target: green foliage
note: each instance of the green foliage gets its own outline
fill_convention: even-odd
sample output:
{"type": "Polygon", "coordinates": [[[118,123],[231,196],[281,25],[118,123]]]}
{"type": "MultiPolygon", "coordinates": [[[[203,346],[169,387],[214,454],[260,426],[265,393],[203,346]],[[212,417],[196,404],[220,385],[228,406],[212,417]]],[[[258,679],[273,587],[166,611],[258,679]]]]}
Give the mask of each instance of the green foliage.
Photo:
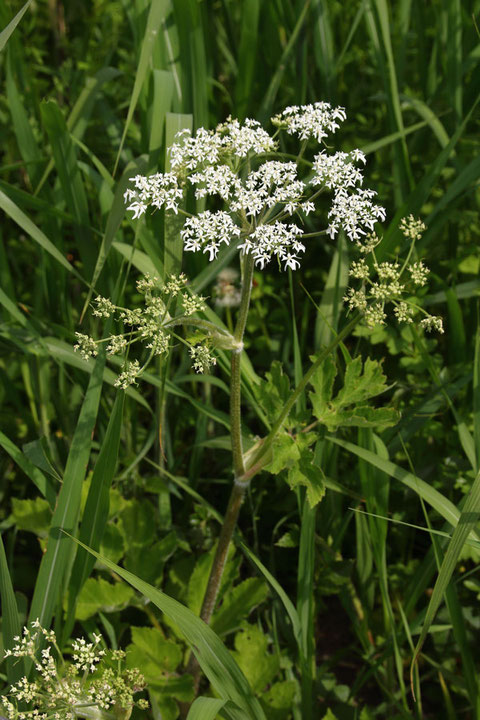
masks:
{"type": "Polygon", "coordinates": [[[100,578],[89,578],[85,583],[81,591],[77,600],[75,615],[76,619],[81,620],[85,620],[94,615],[100,611],[109,613],[114,612],[126,607],[132,599],[133,593],[131,589],[123,583],[112,583],[100,578]]]}
{"type": "MultiPolygon", "coordinates": [[[[203,654],[205,675],[187,720],[266,718],[278,720],[475,717],[478,709],[477,591],[480,418],[478,302],[480,167],[475,119],[478,106],[478,2],[419,3],[225,0],[217,3],[95,0],[87,4],[0,0],[0,133],[2,137],[0,263],[0,551],[3,646],[10,646],[26,614],[62,629],[62,649],[76,628],[87,634],[104,630],[112,647],[128,647],[128,664],[139,664],[149,679],[151,708],[142,718],[177,720],[180,704],[193,698],[185,629],[203,654]],[[184,269],[194,290],[211,297],[208,320],[230,329],[237,310],[214,305],[214,282],[221,269],[236,262],[236,248],[226,248],[214,263],[184,252],[178,230],[160,211],[134,225],[126,216],[123,194],[131,176],[168,169],[167,142],[179,127],[214,127],[229,115],[266,120],[284,107],[323,99],[346,108],[349,120],[338,134],[343,149],[359,147],[366,151],[368,180],[389,213],[377,261],[403,262],[407,249],[397,221],[411,212],[425,221],[427,230],[412,254],[431,268],[429,287],[421,287],[415,300],[445,318],[445,337],[422,336],[411,326],[359,327],[316,369],[261,461],[241,511],[237,536],[249,563],[231,550],[211,625],[220,641],[176,607],[167,619],[160,589],[198,615],[230,486],[229,354],[221,349],[215,374],[199,379],[188,374],[188,357],[179,340],[168,363],[159,363],[123,396],[111,388],[119,369],[115,359],[86,363],[72,351],[75,330],[98,336],[98,322],[87,309],[98,293],[125,305],[136,302],[137,273],[184,269]],[[417,703],[412,707],[407,669],[415,646],[431,629],[415,673],[417,703]],[[140,597],[120,581],[113,563],[143,580],[140,597]],[[229,647],[256,692],[258,704],[232,664],[229,647]],[[101,554],[96,558],[73,544],[62,528],[101,554]]],[[[245,450],[258,451],[308,367],[308,357],[316,357],[347,325],[344,302],[354,244],[309,237],[305,265],[289,279],[281,272],[255,273],[242,364],[242,430],[245,450]]],[[[322,210],[303,219],[305,235],[325,228],[322,210]]],[[[8,657],[0,682],[17,677],[22,668],[8,657]]],[[[203,211],[203,201],[188,195],[185,211],[203,211]]],[[[284,136],[280,149],[288,161],[293,148],[284,136]]]]}
{"type": "Polygon", "coordinates": [[[314,415],[320,423],[325,425],[329,431],[334,431],[338,428],[351,426],[362,427],[373,427],[381,430],[395,425],[399,418],[398,413],[394,408],[385,407],[379,408],[372,408],[366,401],[383,393],[388,389],[385,376],[382,372],[380,362],[367,358],[363,365],[362,358],[358,357],[347,362],[343,385],[333,398],[334,383],[337,373],[336,365],[331,358],[327,358],[315,372],[310,381],[315,391],[309,393],[314,415]]]}

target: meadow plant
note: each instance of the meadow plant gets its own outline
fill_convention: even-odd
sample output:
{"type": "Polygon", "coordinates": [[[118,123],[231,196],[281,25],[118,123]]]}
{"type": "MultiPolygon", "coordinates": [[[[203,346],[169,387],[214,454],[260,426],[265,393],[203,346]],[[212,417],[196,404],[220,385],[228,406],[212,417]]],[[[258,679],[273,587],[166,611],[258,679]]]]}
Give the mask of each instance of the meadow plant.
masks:
{"type": "Polygon", "coordinates": [[[145,679],[138,669],[128,669],[124,667],[125,653],[121,650],[105,650],[101,635],[93,633],[93,642],[87,642],[84,638],[74,639],[71,643],[69,660],[65,658],[58,646],[55,631],[44,629],[37,620],[31,623],[31,628],[25,627],[22,636],[15,637],[15,646],[5,651],[4,658],[24,658],[33,665],[32,679],[25,676],[11,686],[7,697],[0,701],[0,707],[9,720],[74,720],[81,718],[92,720],[129,720],[134,705],[145,710],[149,704],[143,699],[134,700],[134,695],[145,689],[145,679]]]}
{"type": "MultiPolygon", "coordinates": [[[[363,187],[364,152],[357,150],[331,153],[324,140],[336,132],[346,117],[345,110],[321,101],[311,105],[289,107],[271,119],[276,131],[271,135],[255,120],[228,119],[214,130],[180,131],[169,150],[170,172],[131,178],[132,185],[124,192],[127,208],[134,218],[141,218],[150,208],[185,217],[180,233],[185,251],[205,254],[213,262],[224,247],[235,245],[239,252],[240,278],[234,269],[220,271],[215,290],[216,307],[238,308],[236,322],[228,331],[203,318],[206,299],[191,292],[185,275],[163,279],[146,277],[136,284],[145,301],[141,309],[116,308],[107,298],[96,298],[93,314],[103,318],[114,315],[125,325],[126,332],[100,341],[78,333],[76,348],[85,358],[96,354],[99,341],[108,343],[107,354],[118,354],[138,343],[148,350],[146,361],[128,359],[115,384],[124,390],[135,382],[154,355],[166,356],[176,340],[187,343],[195,372],[207,372],[215,362],[215,347],[231,351],[230,402],[233,484],[201,612],[202,619],[208,623],[212,617],[229,546],[245,493],[253,477],[264,468],[274,473],[287,466],[290,486],[306,484],[308,500],[313,506],[324,494],[312,472],[308,447],[315,437],[311,432],[285,433],[288,418],[298,398],[314,380],[319,388],[316,394],[310,393],[316,419],[308,428],[324,423],[330,430],[342,425],[374,426],[367,399],[387,389],[379,366],[367,360],[364,366],[353,360],[346,374],[345,386],[335,399],[324,393],[332,391],[336,371],[325,361],[357,323],[363,322],[369,327],[385,324],[389,307],[398,323],[411,323],[421,314],[420,327],[443,332],[441,319],[428,314],[421,306],[416,291],[426,284],[428,269],[415,257],[415,245],[425,226],[410,216],[399,227],[411,245],[407,258],[378,262],[375,252],[380,241],[375,228],[387,216],[383,207],[376,202],[376,192],[363,187]],[[242,434],[241,363],[254,269],[263,271],[274,261],[281,271],[297,271],[313,237],[335,238],[343,231],[361,256],[351,264],[350,279],[358,284],[348,289],[344,301],[353,318],[321,352],[275,418],[269,434],[244,453],[242,434]],[[197,199],[211,199],[212,207],[194,215],[186,212],[183,201],[191,187],[197,199]],[[300,146],[296,157],[280,152],[280,133],[298,139],[300,146]],[[178,336],[178,327],[192,325],[202,333],[198,342],[178,336]],[[280,465],[275,453],[283,436],[282,453],[290,453],[289,465],[280,465]],[[312,225],[323,224],[320,230],[305,232],[306,217],[316,212],[312,225]],[[307,153],[313,143],[322,145],[309,161],[307,153]],[[357,387],[362,372],[363,391],[357,387]],[[356,404],[355,413],[347,408],[356,404]]],[[[393,424],[392,416],[383,415],[382,424],[393,424]]],[[[194,660],[188,669],[196,672],[194,660]]]]}

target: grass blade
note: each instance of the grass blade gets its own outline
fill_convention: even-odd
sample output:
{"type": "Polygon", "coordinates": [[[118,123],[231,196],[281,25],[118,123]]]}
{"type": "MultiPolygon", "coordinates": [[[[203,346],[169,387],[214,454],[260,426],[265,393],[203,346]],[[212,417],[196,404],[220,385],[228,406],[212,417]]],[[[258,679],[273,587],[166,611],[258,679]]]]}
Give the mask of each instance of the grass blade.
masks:
{"type": "Polygon", "coordinates": [[[73,547],[69,539],[60,531],[66,529],[73,533],[77,522],[81,496],[81,489],[85,476],[92,443],[92,436],[96,420],[100,399],[105,358],[105,352],[99,354],[94,367],[80,412],[75,432],[67,461],[62,485],[52,520],[46,551],[41,562],[35,586],[29,617],[30,622],[38,618],[43,627],[49,627],[55,606],[59,599],[64,585],[67,566],[73,547]]]}
{"type": "Polygon", "coordinates": [[[2,51],[6,44],[8,40],[16,28],[32,1],[33,0],[28,0],[21,9],[10,22],[2,31],[0,34],[0,52],[2,51]]]}
{"type": "MultiPolygon", "coordinates": [[[[8,649],[13,647],[15,643],[14,638],[21,635],[21,629],[16,600],[8,567],[3,541],[0,534],[0,595],[2,606],[2,616],[1,614],[3,648],[8,649]]],[[[7,677],[10,685],[18,681],[24,674],[24,663],[23,658],[7,657],[6,662],[7,677]]]]}
{"type": "Polygon", "coordinates": [[[83,280],[79,274],[66,258],[35,224],[29,219],[17,205],[0,190],[0,208],[36,242],[58,262],[67,270],[72,273],[83,282],[83,280]]]}
{"type": "Polygon", "coordinates": [[[315,650],[314,609],[314,594],[313,590],[315,565],[315,532],[316,508],[311,508],[304,495],[298,562],[297,587],[297,610],[300,626],[300,644],[299,642],[301,677],[301,702],[302,720],[313,720],[313,703],[314,699],[313,688],[314,677],[313,673],[315,650]]]}
{"type": "Polygon", "coordinates": [[[413,686],[413,669],[426,638],[437,611],[442,601],[463,547],[470,533],[474,531],[480,517],[480,473],[478,473],[467,497],[462,511],[449,543],[430,599],[421,633],[416,646],[411,666],[411,682],[413,686]]]}
{"type": "Polygon", "coordinates": [[[45,476],[24,454],[4,433],[0,432],[0,445],[3,449],[32,481],[47,501],[52,509],[54,508],[56,499],[56,489],[52,479],[49,475],[45,476]]]}
{"type": "MultiPolygon", "coordinates": [[[[390,461],[380,457],[375,453],[360,447],[350,442],[344,441],[339,438],[327,435],[325,439],[338,445],[346,450],[363,459],[392,477],[400,481],[420,496],[455,528],[457,525],[460,517],[460,513],[453,503],[429,484],[390,461]]],[[[472,530],[472,540],[480,540],[480,536],[472,530]]]]}
{"type": "Polygon", "coordinates": [[[134,85],[131,96],[124,128],[113,171],[113,175],[115,175],[118,164],[122,151],[128,129],[142,88],[149,69],[150,60],[154,45],[158,40],[158,34],[161,23],[165,16],[170,5],[169,0],[152,0],[149,12],[141,48],[140,57],[135,78],[134,85]]]}
{"type": "MultiPolygon", "coordinates": [[[[116,467],[121,433],[125,393],[118,391],[101,448],[93,473],[83,515],[79,537],[82,542],[96,550],[99,549],[108,518],[109,508],[109,493],[116,467]]],[[[64,631],[64,640],[68,639],[74,623],[74,616],[77,598],[84,583],[90,574],[95,561],[92,555],[79,547],[72,570],[69,592],[68,608],[64,631]]]]}
{"type": "Polygon", "coordinates": [[[77,246],[88,277],[92,276],[95,263],[96,250],[91,237],[87,196],[78,164],[76,147],[72,141],[62,112],[55,101],[51,100],[41,104],[41,115],[43,125],[48,135],[52,150],[56,169],[66,206],[72,215],[74,222],[74,232],[77,246]]]}
{"type": "Polygon", "coordinates": [[[242,121],[246,116],[252,92],[252,87],[255,77],[257,58],[258,31],[260,4],[259,0],[246,0],[243,3],[237,66],[237,75],[235,89],[235,95],[236,115],[242,121]]]}
{"type": "Polygon", "coordinates": [[[225,705],[227,701],[223,699],[219,699],[203,697],[198,697],[193,703],[187,716],[187,720],[214,720],[219,712],[225,705]]]}
{"type": "Polygon", "coordinates": [[[349,267],[348,250],[343,231],[339,235],[337,248],[334,253],[325,285],[320,305],[318,309],[315,326],[315,349],[318,350],[328,345],[333,339],[337,331],[339,319],[343,305],[343,299],[348,283],[348,273],[349,267]]]}

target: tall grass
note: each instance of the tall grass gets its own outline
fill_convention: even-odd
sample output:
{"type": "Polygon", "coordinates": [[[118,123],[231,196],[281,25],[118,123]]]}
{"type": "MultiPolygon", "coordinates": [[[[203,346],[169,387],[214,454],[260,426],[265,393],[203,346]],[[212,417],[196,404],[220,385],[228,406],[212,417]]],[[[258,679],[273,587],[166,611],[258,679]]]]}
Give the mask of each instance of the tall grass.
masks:
{"type": "MultiPolygon", "coordinates": [[[[478,652],[475,646],[478,551],[479,363],[478,318],[479,155],[476,128],[479,46],[474,22],[480,2],[392,3],[381,0],[346,3],[306,0],[196,2],[175,0],[95,1],[88,6],[0,1],[1,134],[0,205],[5,217],[0,229],[0,444],[3,449],[0,565],[3,642],[8,644],[26,617],[54,625],[66,642],[74,625],[76,600],[94,565],[69,535],[98,551],[107,526],[111,485],[127,499],[154,497],[158,538],[175,531],[180,543],[175,553],[197,553],[192,522],[200,523],[203,538],[216,535],[227,497],[228,363],[220,358],[221,374],[203,379],[187,375],[188,359],[179,351],[170,365],[144,375],[139,388],[127,390],[124,400],[111,388],[115,375],[102,356],[87,364],[73,353],[74,331],[97,332],[86,306],[94,294],[130,298],[138,271],[163,275],[186,268],[194,289],[210,294],[215,275],[233,260],[230,249],[208,266],[201,257],[183,257],[177,227],[158,214],[136,226],[125,216],[123,192],[132,175],[168,169],[167,146],[179,128],[213,127],[228,115],[265,120],[288,105],[323,99],[346,107],[348,118],[340,138],[345,147],[363,147],[368,156],[368,175],[389,215],[382,252],[385,257],[403,252],[397,219],[413,212],[428,224],[420,249],[432,271],[431,293],[424,301],[445,317],[446,335],[441,342],[392,329],[350,336],[343,351],[383,357],[392,399],[403,415],[395,430],[320,437],[314,452],[326,475],[327,496],[315,511],[300,492],[288,495],[285,483],[267,474],[257,477],[241,515],[242,546],[255,573],[267,580],[273,592],[255,620],[275,642],[285,679],[298,678],[294,720],[323,717],[329,707],[337,717],[479,717],[478,652]],[[27,500],[40,494],[52,509],[46,547],[24,531],[39,526],[11,514],[13,498],[27,500]],[[413,669],[416,703],[411,700],[409,666],[415,656],[413,669]]],[[[279,358],[294,385],[300,382],[310,354],[321,351],[346,324],[343,300],[352,248],[342,241],[309,246],[304,272],[286,280],[275,272],[256,276],[242,389],[252,408],[244,435],[268,432],[257,389],[260,376],[279,358]]],[[[225,704],[211,698],[193,706],[190,717],[263,717],[263,712],[226,653],[220,666],[209,656],[203,669],[225,704]]],[[[129,610],[110,622],[104,614],[83,623],[87,632],[103,622],[117,641],[125,636],[129,610]]],[[[127,577],[129,570],[141,576],[141,566],[120,570],[104,559],[94,567],[127,577]]],[[[160,594],[136,581],[136,587],[163,610],[160,594]]],[[[193,626],[190,643],[216,641],[193,626]]],[[[189,198],[187,208],[201,210],[201,203],[189,198]]],[[[159,625],[161,614],[151,613],[148,620],[159,625]]],[[[164,582],[173,586],[167,563],[164,582]]],[[[19,668],[9,665],[9,681],[19,668]]]]}

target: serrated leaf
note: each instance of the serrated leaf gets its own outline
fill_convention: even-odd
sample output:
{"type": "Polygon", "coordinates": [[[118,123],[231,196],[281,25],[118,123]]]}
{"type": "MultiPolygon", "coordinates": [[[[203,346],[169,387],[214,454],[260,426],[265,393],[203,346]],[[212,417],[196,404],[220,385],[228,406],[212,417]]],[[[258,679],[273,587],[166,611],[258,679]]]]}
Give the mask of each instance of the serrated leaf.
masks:
{"type": "Polygon", "coordinates": [[[353,404],[360,403],[381,393],[388,389],[386,383],[386,378],[382,371],[380,363],[367,357],[362,369],[362,358],[359,356],[347,364],[346,368],[343,388],[340,390],[335,400],[335,404],[340,407],[348,406],[353,404]]]}
{"type": "Polygon", "coordinates": [[[265,582],[259,578],[248,578],[230,591],[226,596],[220,608],[214,615],[212,619],[211,626],[216,633],[221,636],[238,629],[242,621],[248,616],[250,612],[267,598],[268,594],[268,588],[265,582]]]}
{"type": "MultiPolygon", "coordinates": [[[[171,672],[175,671],[180,664],[183,656],[182,648],[173,641],[166,639],[162,633],[156,628],[150,627],[131,627],[132,640],[132,644],[127,647],[132,652],[136,650],[142,653],[145,659],[149,659],[155,663],[157,670],[171,672]]],[[[142,663],[137,667],[143,667],[142,663]]],[[[135,667],[134,663],[129,666],[135,667]]]]}
{"type": "Polygon", "coordinates": [[[367,404],[369,400],[387,390],[386,380],[379,362],[367,358],[363,366],[361,356],[347,362],[343,386],[334,398],[332,398],[336,370],[332,358],[327,358],[312,376],[311,381],[315,391],[308,394],[310,399],[315,417],[332,432],[341,426],[370,427],[381,429],[395,425],[399,418],[397,411],[392,408],[375,408],[367,404]]]}
{"type": "Polygon", "coordinates": [[[365,404],[364,406],[357,406],[351,410],[342,410],[336,413],[337,427],[340,425],[346,427],[352,426],[359,427],[383,429],[396,425],[399,420],[399,413],[393,408],[374,408],[365,404]]]}
{"type": "Polygon", "coordinates": [[[121,610],[125,608],[134,596],[134,592],[130,587],[123,583],[110,583],[102,579],[89,578],[85,583],[79,595],[75,616],[79,620],[85,620],[100,611],[109,613],[121,610]]]}
{"type": "Polygon", "coordinates": [[[313,463],[313,454],[309,451],[303,452],[298,463],[289,469],[287,477],[287,481],[291,489],[295,489],[297,486],[302,485],[306,487],[307,499],[310,507],[313,507],[321,501],[325,494],[326,489],[324,480],[325,476],[321,468],[317,465],[313,463]]]}
{"type": "Polygon", "coordinates": [[[297,690],[297,685],[295,681],[291,680],[279,682],[273,684],[266,693],[261,696],[261,703],[267,713],[269,720],[285,720],[290,717],[292,708],[297,690]]]}
{"type": "Polygon", "coordinates": [[[286,433],[280,433],[274,438],[272,449],[272,459],[270,463],[263,468],[273,474],[277,474],[283,470],[290,467],[299,461],[300,457],[300,451],[293,437],[286,433]]]}
{"type": "Polygon", "coordinates": [[[279,658],[275,655],[268,653],[268,646],[269,642],[267,637],[258,627],[245,623],[244,627],[235,637],[235,649],[232,654],[247,678],[254,692],[258,692],[264,689],[267,685],[271,683],[279,668],[279,658]]]}
{"type": "Polygon", "coordinates": [[[284,374],[282,366],[280,362],[274,361],[271,366],[270,371],[265,373],[265,380],[263,380],[257,390],[257,398],[269,422],[273,423],[280,413],[290,396],[290,381],[287,375],[284,374]]]}
{"type": "Polygon", "coordinates": [[[23,500],[12,497],[12,516],[17,526],[20,530],[25,530],[34,533],[38,536],[43,538],[47,537],[52,517],[52,512],[48,502],[44,498],[37,497],[37,498],[23,500]]]}

